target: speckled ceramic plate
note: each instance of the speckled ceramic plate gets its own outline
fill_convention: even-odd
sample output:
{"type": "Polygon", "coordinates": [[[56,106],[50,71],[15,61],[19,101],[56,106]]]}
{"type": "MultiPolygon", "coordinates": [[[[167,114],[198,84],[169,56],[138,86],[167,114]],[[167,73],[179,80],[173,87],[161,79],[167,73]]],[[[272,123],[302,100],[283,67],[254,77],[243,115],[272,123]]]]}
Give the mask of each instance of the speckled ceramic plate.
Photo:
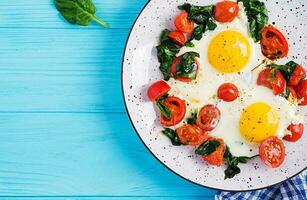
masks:
{"type": "MultiPolygon", "coordinates": [[[[307,133],[305,133],[302,139],[296,143],[287,143],[286,146],[287,153],[286,160],[282,167],[277,169],[272,169],[264,166],[258,157],[255,157],[246,164],[240,166],[242,172],[233,179],[224,180],[224,169],[212,167],[194,155],[192,148],[180,146],[181,147],[172,146],[169,140],[158,131],[162,128],[159,123],[159,119],[153,103],[146,101],[146,90],[149,84],[163,78],[158,68],[159,64],[156,55],[155,47],[158,43],[159,35],[164,28],[174,29],[172,20],[179,12],[176,6],[188,1],[180,0],[151,0],[146,5],[135,22],[126,45],[122,69],[122,82],[124,98],[129,116],[134,127],[140,138],[153,155],[162,163],[173,172],[189,181],[206,187],[230,191],[245,191],[259,189],[274,185],[284,181],[306,169],[307,163],[306,157],[307,153],[306,143],[307,139],[307,133]]],[[[294,59],[306,67],[307,51],[306,47],[307,39],[307,4],[305,0],[270,0],[265,2],[269,11],[269,17],[270,23],[274,23],[288,35],[290,46],[289,59],[294,59]]],[[[190,3],[206,5],[217,1],[199,0],[191,0],[190,3]]]]}

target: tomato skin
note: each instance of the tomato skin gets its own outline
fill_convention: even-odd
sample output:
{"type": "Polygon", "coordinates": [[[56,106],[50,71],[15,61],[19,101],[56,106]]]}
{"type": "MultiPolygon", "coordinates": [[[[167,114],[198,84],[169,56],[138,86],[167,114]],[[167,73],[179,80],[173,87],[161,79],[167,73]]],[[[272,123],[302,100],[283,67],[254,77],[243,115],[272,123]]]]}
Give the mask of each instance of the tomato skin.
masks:
{"type": "Polygon", "coordinates": [[[166,107],[168,107],[171,112],[171,118],[172,119],[168,120],[162,115],[161,116],[161,121],[162,125],[167,126],[173,126],[181,122],[183,119],[185,115],[186,111],[186,106],[185,101],[178,98],[179,97],[169,96],[171,97],[167,97],[163,102],[166,107]]]}
{"type": "Polygon", "coordinates": [[[265,69],[259,73],[257,81],[257,85],[261,85],[266,87],[270,89],[272,89],[272,82],[270,76],[271,73],[271,69],[269,68],[267,68],[265,69]]]}
{"type": "MultiPolygon", "coordinates": [[[[174,78],[174,74],[176,74],[177,68],[177,66],[181,60],[182,56],[178,56],[180,57],[176,57],[173,61],[172,65],[171,66],[171,74],[174,78]]],[[[176,80],[183,82],[189,82],[193,81],[193,79],[185,77],[176,77],[176,80]]],[[[197,57],[196,56],[194,60],[197,66],[197,73],[198,73],[200,66],[200,64],[197,57]]]]}
{"type": "Polygon", "coordinates": [[[269,26],[265,26],[262,30],[261,37],[261,42],[260,40],[263,55],[272,60],[273,60],[285,57],[288,55],[289,47],[287,40],[283,34],[277,29],[271,25],[267,25],[269,26]]]}
{"type": "Polygon", "coordinates": [[[288,91],[292,96],[292,97],[297,99],[297,95],[294,88],[290,86],[288,86],[288,91]]]}
{"type": "Polygon", "coordinates": [[[285,89],[286,85],[286,81],[282,74],[281,74],[279,70],[276,70],[276,74],[275,77],[271,77],[271,72],[275,69],[267,68],[265,69],[259,73],[257,81],[258,86],[259,85],[261,85],[273,90],[274,95],[278,95],[283,93],[285,89]]]}
{"type": "Polygon", "coordinates": [[[293,125],[295,124],[293,124],[289,125],[287,129],[291,132],[291,135],[285,135],[283,139],[290,142],[295,142],[299,140],[302,136],[304,131],[304,125],[300,123],[300,124],[293,125]]]}
{"type": "Polygon", "coordinates": [[[184,45],[186,41],[185,37],[183,33],[179,31],[172,31],[170,32],[169,32],[168,36],[171,41],[180,46],[184,46],[184,45]]]}
{"type": "Polygon", "coordinates": [[[207,131],[212,131],[218,124],[220,120],[220,115],[221,115],[220,111],[216,106],[209,104],[207,105],[205,105],[200,111],[196,121],[197,126],[198,126],[204,130],[207,131]]]}
{"type": "Polygon", "coordinates": [[[277,137],[273,136],[268,138],[262,142],[259,149],[259,153],[260,157],[265,164],[270,167],[275,168],[279,167],[284,162],[285,156],[285,147],[283,141],[281,140],[277,137]]]}
{"type": "Polygon", "coordinates": [[[217,147],[216,151],[212,153],[211,154],[206,156],[202,156],[202,158],[210,164],[216,166],[221,166],[224,160],[224,154],[226,150],[226,146],[223,140],[218,138],[211,137],[207,140],[215,140],[220,142],[222,144],[218,147],[217,147]]]}
{"type": "Polygon", "coordinates": [[[239,11],[239,7],[237,3],[236,2],[228,1],[221,1],[223,2],[219,2],[215,5],[214,12],[214,16],[215,20],[222,23],[229,22],[233,21],[236,16],[237,16],[239,11]]]}
{"type": "Polygon", "coordinates": [[[273,91],[274,95],[278,95],[283,93],[285,89],[286,85],[286,81],[282,74],[281,74],[279,70],[276,71],[276,76],[273,81],[272,85],[273,87],[273,91]]]}
{"type": "Polygon", "coordinates": [[[289,80],[288,85],[291,86],[296,87],[299,83],[300,81],[304,79],[306,75],[306,71],[305,70],[302,66],[298,65],[294,70],[289,80]]]}
{"type": "Polygon", "coordinates": [[[152,101],[156,101],[156,100],[164,95],[170,91],[171,87],[164,81],[161,80],[154,83],[149,87],[147,91],[147,95],[151,102],[152,101]]]}
{"type": "Polygon", "coordinates": [[[208,134],[200,128],[194,125],[186,124],[181,127],[176,129],[176,132],[180,140],[183,144],[188,144],[193,146],[197,146],[201,144],[208,139],[208,134]]]}
{"type": "Polygon", "coordinates": [[[230,83],[223,83],[218,89],[217,95],[219,99],[221,99],[227,102],[230,102],[236,100],[239,95],[239,91],[237,87],[234,84],[230,83]]]}
{"type": "Polygon", "coordinates": [[[303,101],[298,104],[302,106],[307,105],[307,80],[302,80],[295,89],[297,96],[297,97],[299,100],[303,99],[303,101]]]}
{"type": "Polygon", "coordinates": [[[178,30],[184,33],[188,33],[191,34],[193,32],[194,28],[194,22],[189,20],[188,17],[188,13],[185,11],[182,12],[182,13],[177,16],[174,22],[175,25],[177,29],[178,30]]]}

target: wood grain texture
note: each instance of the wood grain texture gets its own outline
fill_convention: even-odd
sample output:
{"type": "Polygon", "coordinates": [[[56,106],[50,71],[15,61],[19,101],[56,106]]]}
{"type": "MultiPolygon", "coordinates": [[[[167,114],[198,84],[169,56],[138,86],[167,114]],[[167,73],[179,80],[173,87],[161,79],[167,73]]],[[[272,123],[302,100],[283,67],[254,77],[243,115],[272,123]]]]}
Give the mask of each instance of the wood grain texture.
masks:
{"type": "Polygon", "coordinates": [[[67,24],[53,7],[52,0],[13,0],[11,1],[0,1],[0,199],[145,199],[211,199],[215,192],[194,185],[183,180],[170,172],[164,167],[147,151],[134,132],[126,115],[121,95],[120,78],[121,59],[126,38],[134,19],[145,3],[145,0],[94,0],[97,6],[97,15],[109,23],[112,28],[104,29],[95,23],[86,28],[67,24]]]}

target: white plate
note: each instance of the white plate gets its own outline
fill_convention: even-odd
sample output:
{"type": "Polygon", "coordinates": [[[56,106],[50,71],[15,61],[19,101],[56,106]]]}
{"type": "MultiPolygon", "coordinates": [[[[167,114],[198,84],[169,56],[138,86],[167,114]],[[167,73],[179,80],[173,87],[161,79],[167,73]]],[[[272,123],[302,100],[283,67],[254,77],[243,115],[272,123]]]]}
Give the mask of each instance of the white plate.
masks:
{"type": "MultiPolygon", "coordinates": [[[[224,180],[224,169],[211,166],[206,163],[194,155],[192,148],[180,146],[181,147],[172,146],[169,140],[158,131],[161,129],[154,104],[146,100],[146,90],[149,84],[163,78],[158,68],[159,64],[157,59],[155,47],[158,43],[160,33],[164,28],[174,29],[172,21],[179,12],[177,6],[185,2],[184,0],[152,0],[147,3],[134,24],[127,42],[123,60],[122,73],[122,84],[124,97],[127,110],[132,123],[136,131],[140,138],[153,155],[163,164],[173,172],[182,177],[194,183],[211,188],[230,191],[245,191],[259,189],[283,182],[293,176],[306,169],[307,163],[307,150],[304,146],[307,140],[307,133],[305,133],[302,139],[296,143],[286,143],[286,148],[287,154],[285,163],[279,169],[272,169],[264,166],[258,157],[254,158],[244,165],[240,165],[241,173],[232,179],[224,180]]],[[[305,0],[295,0],[291,1],[283,0],[271,0],[265,2],[269,12],[269,19],[270,23],[274,23],[288,35],[290,47],[289,59],[293,59],[304,66],[307,66],[307,52],[306,48],[307,38],[306,32],[307,28],[307,4],[305,0]]],[[[199,0],[191,0],[187,2],[203,5],[215,3],[217,1],[199,0]]]]}

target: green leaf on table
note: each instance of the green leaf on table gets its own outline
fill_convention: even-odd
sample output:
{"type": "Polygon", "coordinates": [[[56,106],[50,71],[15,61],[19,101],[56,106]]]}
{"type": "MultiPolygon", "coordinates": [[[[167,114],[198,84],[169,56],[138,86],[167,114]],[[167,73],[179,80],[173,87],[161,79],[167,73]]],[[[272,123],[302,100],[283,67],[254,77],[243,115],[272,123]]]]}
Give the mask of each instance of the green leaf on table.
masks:
{"type": "Polygon", "coordinates": [[[88,26],[92,19],[93,20],[100,24],[104,27],[109,27],[108,24],[95,16],[96,8],[92,1],[93,0],[54,0],[54,3],[57,9],[68,22],[72,24],[76,24],[84,26],[88,26]]]}

